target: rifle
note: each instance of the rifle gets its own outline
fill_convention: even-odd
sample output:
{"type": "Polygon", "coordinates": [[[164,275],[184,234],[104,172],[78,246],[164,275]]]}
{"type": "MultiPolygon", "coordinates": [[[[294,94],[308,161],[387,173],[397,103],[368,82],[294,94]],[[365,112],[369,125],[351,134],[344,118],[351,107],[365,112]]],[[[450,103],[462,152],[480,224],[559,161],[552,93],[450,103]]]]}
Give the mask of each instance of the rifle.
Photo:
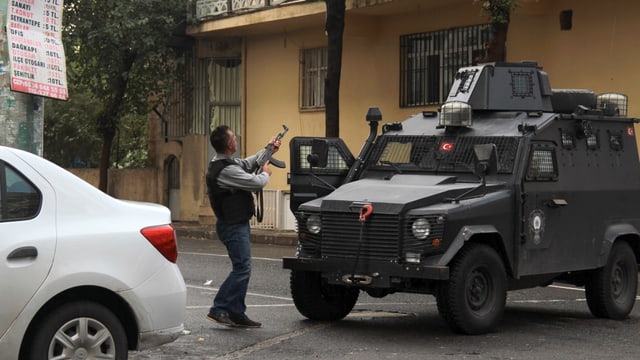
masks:
{"type": "MultiPolygon", "coordinates": [[[[258,167],[256,170],[256,174],[260,173],[261,169],[266,163],[268,161],[276,167],[281,168],[285,168],[286,165],[284,161],[278,160],[272,157],[274,151],[273,142],[281,140],[289,129],[285,124],[282,123],[283,131],[279,133],[275,136],[274,140],[266,145],[265,150],[258,157],[257,161],[258,167]]],[[[262,189],[256,192],[256,196],[258,203],[256,209],[256,218],[258,222],[262,222],[263,218],[263,194],[262,189]]]]}
{"type": "MultiPolygon", "coordinates": [[[[265,150],[260,154],[257,160],[258,166],[256,173],[260,173],[261,169],[266,163],[268,160],[274,166],[278,168],[285,168],[286,166],[285,162],[276,159],[272,157],[273,155],[273,146],[272,141],[266,145],[265,150]]],[[[273,142],[281,140],[289,129],[285,124],[281,124],[284,130],[276,135],[273,142]]]]}

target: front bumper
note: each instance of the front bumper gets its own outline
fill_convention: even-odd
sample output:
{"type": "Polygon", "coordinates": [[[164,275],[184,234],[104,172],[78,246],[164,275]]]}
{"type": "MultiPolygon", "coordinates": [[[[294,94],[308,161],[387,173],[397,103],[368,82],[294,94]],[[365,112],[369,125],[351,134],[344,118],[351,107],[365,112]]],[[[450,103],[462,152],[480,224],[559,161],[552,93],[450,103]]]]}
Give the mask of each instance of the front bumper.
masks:
{"type": "Polygon", "coordinates": [[[364,286],[380,288],[389,288],[394,287],[394,284],[406,279],[443,280],[449,280],[449,267],[447,266],[412,264],[402,264],[387,262],[370,261],[359,263],[353,275],[353,265],[352,261],[305,258],[283,257],[283,268],[298,271],[320,272],[330,283],[335,284],[364,286]]]}

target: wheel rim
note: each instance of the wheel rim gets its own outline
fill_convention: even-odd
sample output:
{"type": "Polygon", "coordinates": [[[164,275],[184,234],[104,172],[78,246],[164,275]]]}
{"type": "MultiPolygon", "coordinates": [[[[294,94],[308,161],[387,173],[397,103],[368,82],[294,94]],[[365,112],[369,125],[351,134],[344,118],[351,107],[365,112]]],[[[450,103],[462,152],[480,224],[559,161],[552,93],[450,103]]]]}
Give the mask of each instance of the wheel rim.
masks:
{"type": "Polygon", "coordinates": [[[614,299],[619,300],[625,295],[627,286],[628,276],[626,269],[621,263],[617,263],[615,267],[612,269],[611,286],[611,292],[614,299]]]}
{"type": "Polygon", "coordinates": [[[467,302],[470,308],[475,311],[482,310],[489,298],[491,291],[491,281],[486,272],[479,269],[475,269],[469,278],[466,289],[467,289],[466,294],[467,302]]]}
{"type": "Polygon", "coordinates": [[[87,318],[77,318],[68,322],[58,329],[51,341],[49,348],[48,359],[64,358],[76,360],[80,360],[96,358],[115,358],[116,351],[113,336],[105,325],[95,319],[87,318]]]}

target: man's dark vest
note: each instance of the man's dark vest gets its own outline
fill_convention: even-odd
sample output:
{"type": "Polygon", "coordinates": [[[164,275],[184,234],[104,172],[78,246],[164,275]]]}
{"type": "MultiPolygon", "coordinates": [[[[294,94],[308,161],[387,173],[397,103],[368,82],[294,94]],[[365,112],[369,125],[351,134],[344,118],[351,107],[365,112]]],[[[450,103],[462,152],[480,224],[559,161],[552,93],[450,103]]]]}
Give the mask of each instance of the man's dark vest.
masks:
{"type": "Polygon", "coordinates": [[[228,224],[234,224],[246,222],[254,215],[255,210],[253,196],[250,192],[245,190],[221,188],[218,184],[218,178],[220,173],[226,166],[238,164],[231,159],[224,158],[209,163],[206,181],[210,203],[213,210],[217,218],[228,224]]]}

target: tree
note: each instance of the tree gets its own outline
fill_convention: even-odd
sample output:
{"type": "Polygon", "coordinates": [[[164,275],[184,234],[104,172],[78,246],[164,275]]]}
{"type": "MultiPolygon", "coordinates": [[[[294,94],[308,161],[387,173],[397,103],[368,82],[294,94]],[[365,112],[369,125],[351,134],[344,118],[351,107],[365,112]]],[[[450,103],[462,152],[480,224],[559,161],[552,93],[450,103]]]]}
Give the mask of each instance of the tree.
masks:
{"type": "Polygon", "coordinates": [[[325,30],[328,37],[328,53],[327,76],[325,80],[325,92],[324,96],[325,102],[325,131],[327,137],[339,137],[339,95],[341,71],[341,66],[346,5],[344,0],[325,0],[327,12],[325,30]]]}
{"type": "Polygon", "coordinates": [[[488,15],[492,28],[492,40],[486,47],[487,52],[485,57],[477,60],[477,62],[498,62],[506,60],[506,46],[507,36],[511,13],[518,7],[518,0],[474,0],[474,3],[480,3],[482,7],[482,12],[488,15]]]}
{"type": "Polygon", "coordinates": [[[73,84],[69,84],[69,100],[65,102],[53,99],[45,99],[44,108],[44,129],[43,136],[44,140],[43,157],[63,167],[96,167],[99,159],[96,150],[100,145],[100,139],[96,131],[96,123],[90,119],[95,119],[98,112],[98,103],[91,95],[87,89],[75,89],[73,84]]]}
{"type": "Polygon", "coordinates": [[[162,84],[168,83],[178,59],[176,52],[167,45],[175,28],[186,19],[187,11],[186,3],[179,1],[153,0],[66,0],[64,4],[64,16],[63,41],[66,49],[67,63],[74,64],[68,68],[68,83],[74,82],[79,86],[86,88],[94,97],[97,109],[95,116],[96,128],[102,142],[99,164],[100,177],[98,186],[102,191],[106,191],[113,142],[122,119],[133,114],[142,115],[147,114],[152,106],[150,100],[161,98],[162,84]]]}

